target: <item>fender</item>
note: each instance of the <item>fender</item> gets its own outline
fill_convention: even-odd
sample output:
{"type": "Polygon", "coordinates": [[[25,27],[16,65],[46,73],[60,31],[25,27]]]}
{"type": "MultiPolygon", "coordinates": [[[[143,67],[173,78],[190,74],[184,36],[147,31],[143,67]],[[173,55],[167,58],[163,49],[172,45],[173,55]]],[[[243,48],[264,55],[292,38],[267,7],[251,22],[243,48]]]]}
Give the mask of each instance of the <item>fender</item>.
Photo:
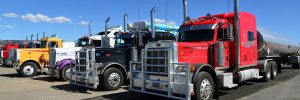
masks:
{"type": "Polygon", "coordinates": [[[62,70],[65,66],[72,64],[75,64],[75,60],[68,58],[69,59],[64,59],[60,61],[57,62],[57,67],[60,67],[58,68],[62,70]]]}
{"type": "Polygon", "coordinates": [[[211,65],[207,64],[203,64],[199,63],[201,64],[196,64],[192,65],[196,68],[194,69],[198,69],[194,72],[194,74],[192,78],[192,82],[195,83],[196,78],[195,76],[200,72],[204,70],[207,70],[205,71],[211,74],[214,81],[214,87],[215,85],[214,92],[215,90],[213,98],[218,98],[218,89],[219,85],[217,84],[219,84],[217,75],[215,70],[211,65]]]}
{"type": "Polygon", "coordinates": [[[266,59],[262,60],[258,60],[258,64],[255,68],[259,69],[260,72],[266,72],[267,68],[266,69],[267,65],[267,62],[272,61],[274,60],[272,59],[266,59]]]}
{"type": "Polygon", "coordinates": [[[192,77],[192,82],[195,82],[195,77],[199,72],[205,68],[207,68],[207,67],[211,69],[212,71],[213,69],[213,73],[211,73],[213,78],[217,76],[215,71],[213,67],[211,65],[207,64],[202,64],[198,63],[200,64],[196,64],[192,65],[196,68],[194,69],[197,69],[194,73],[192,77]]]}
{"type": "Polygon", "coordinates": [[[126,76],[128,76],[128,74],[125,68],[122,64],[114,62],[112,63],[107,63],[109,64],[105,65],[105,68],[104,66],[100,72],[100,74],[103,74],[105,70],[111,66],[112,65],[117,65],[121,67],[122,68],[121,71],[123,72],[124,71],[126,76]]]}

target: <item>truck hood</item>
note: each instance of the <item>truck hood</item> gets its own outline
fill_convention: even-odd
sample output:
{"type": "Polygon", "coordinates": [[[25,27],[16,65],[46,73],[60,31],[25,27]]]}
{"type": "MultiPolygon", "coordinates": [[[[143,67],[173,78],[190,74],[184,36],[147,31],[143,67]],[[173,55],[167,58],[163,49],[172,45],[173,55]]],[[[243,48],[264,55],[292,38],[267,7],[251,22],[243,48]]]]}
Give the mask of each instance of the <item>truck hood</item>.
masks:
{"type": "Polygon", "coordinates": [[[209,59],[210,59],[212,55],[210,57],[210,46],[212,43],[205,42],[201,43],[197,42],[179,42],[177,43],[178,47],[178,61],[181,62],[189,62],[190,64],[205,63],[209,63],[209,59]]]}

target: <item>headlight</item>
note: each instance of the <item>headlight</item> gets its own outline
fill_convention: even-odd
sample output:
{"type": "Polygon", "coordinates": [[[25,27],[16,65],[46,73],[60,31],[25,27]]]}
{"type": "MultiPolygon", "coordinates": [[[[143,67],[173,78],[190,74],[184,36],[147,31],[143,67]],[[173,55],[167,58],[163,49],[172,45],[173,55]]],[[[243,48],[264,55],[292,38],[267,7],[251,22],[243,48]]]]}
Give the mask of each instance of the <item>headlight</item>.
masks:
{"type": "Polygon", "coordinates": [[[187,67],[185,66],[175,65],[175,73],[186,73],[187,68],[186,70],[187,67]]]}

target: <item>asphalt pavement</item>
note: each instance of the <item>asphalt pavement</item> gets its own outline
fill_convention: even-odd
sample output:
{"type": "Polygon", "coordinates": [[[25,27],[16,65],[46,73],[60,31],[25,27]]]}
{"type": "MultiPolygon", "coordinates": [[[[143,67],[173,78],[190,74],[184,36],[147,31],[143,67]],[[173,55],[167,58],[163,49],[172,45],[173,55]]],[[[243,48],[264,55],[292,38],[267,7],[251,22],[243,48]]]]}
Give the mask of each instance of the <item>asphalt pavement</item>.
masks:
{"type": "MultiPolygon", "coordinates": [[[[31,78],[24,78],[17,75],[16,71],[12,68],[0,66],[0,100],[57,100],[76,100],[80,99],[89,100],[164,100],[168,98],[165,98],[151,95],[143,94],[139,93],[129,92],[127,86],[124,86],[120,89],[115,91],[93,90],[90,89],[72,85],[59,79],[49,77],[48,75],[39,75],[35,77],[31,78]]],[[[299,74],[300,70],[291,69],[287,67],[283,71],[278,77],[277,79],[266,83],[259,80],[253,80],[245,82],[239,84],[239,87],[232,89],[219,89],[219,100],[238,100],[236,99],[245,100],[300,100],[300,76],[299,74]]]]}

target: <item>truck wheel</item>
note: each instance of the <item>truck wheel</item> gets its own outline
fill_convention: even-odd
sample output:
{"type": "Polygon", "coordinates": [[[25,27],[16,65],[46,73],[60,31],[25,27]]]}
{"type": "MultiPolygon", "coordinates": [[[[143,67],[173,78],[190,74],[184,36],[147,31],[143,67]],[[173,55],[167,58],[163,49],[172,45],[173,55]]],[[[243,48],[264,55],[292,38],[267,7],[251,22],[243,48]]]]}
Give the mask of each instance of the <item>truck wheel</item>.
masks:
{"type": "Polygon", "coordinates": [[[273,62],[272,66],[272,70],[271,79],[274,80],[275,80],[278,74],[278,67],[276,62],[273,62]]]}
{"type": "Polygon", "coordinates": [[[32,62],[27,62],[21,66],[20,71],[19,71],[21,76],[26,77],[32,77],[36,75],[37,73],[37,71],[38,69],[36,64],[32,62]]]}
{"type": "Polygon", "coordinates": [[[7,66],[7,59],[4,59],[3,62],[3,66],[7,66]]]}
{"type": "Polygon", "coordinates": [[[272,75],[271,71],[272,63],[268,62],[267,63],[266,67],[267,67],[265,72],[263,74],[263,81],[267,82],[270,81],[271,77],[271,73],[272,75]]]}
{"type": "Polygon", "coordinates": [[[293,69],[300,69],[300,64],[298,63],[293,63],[292,66],[293,69]]]}
{"type": "Polygon", "coordinates": [[[211,100],[213,98],[214,90],[215,86],[214,88],[214,82],[212,77],[209,73],[205,72],[201,72],[199,73],[198,73],[195,80],[195,84],[196,96],[197,100],[211,100]]]}
{"type": "Polygon", "coordinates": [[[66,81],[69,81],[70,79],[71,73],[71,69],[70,69],[72,65],[71,64],[66,66],[65,66],[62,71],[62,72],[61,76],[62,74],[62,79],[66,81]]]}
{"type": "Polygon", "coordinates": [[[106,90],[110,91],[112,90],[116,90],[120,88],[123,84],[124,79],[123,74],[124,73],[120,72],[122,71],[117,68],[112,67],[112,68],[107,69],[103,74],[103,88],[106,90]]]}

